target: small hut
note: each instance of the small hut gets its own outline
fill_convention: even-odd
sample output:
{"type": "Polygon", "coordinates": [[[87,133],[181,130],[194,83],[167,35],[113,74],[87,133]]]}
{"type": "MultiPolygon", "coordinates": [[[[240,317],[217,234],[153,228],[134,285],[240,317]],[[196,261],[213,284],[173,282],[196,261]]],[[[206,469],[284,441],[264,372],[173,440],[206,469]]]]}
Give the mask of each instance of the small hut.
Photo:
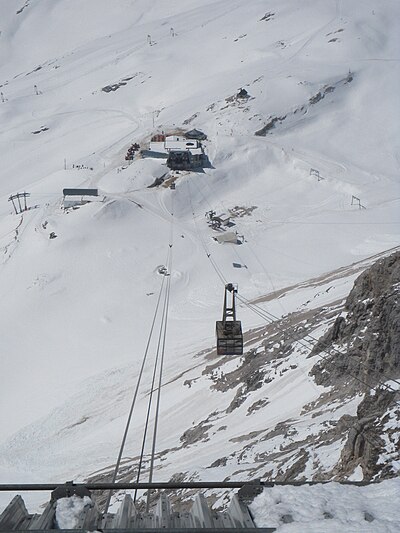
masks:
{"type": "Polygon", "coordinates": [[[241,88],[237,94],[237,96],[236,97],[240,99],[248,99],[249,97],[249,95],[246,89],[241,88]]]}
{"type": "Polygon", "coordinates": [[[82,189],[64,188],[63,191],[63,206],[65,209],[77,206],[81,206],[96,199],[98,202],[98,189],[82,189]]]}

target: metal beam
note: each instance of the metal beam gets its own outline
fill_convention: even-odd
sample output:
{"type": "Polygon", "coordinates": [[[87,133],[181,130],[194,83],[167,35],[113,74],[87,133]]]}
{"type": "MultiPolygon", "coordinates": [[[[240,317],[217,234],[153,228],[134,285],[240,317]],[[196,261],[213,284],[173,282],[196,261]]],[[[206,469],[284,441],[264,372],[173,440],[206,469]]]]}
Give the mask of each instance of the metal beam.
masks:
{"type": "MultiPolygon", "coordinates": [[[[345,481],[325,480],[323,481],[271,481],[251,482],[247,481],[219,482],[164,482],[142,483],[75,483],[69,486],[84,488],[91,490],[109,490],[162,489],[170,490],[183,489],[239,489],[247,485],[259,484],[260,487],[288,486],[321,485],[334,482],[344,485],[363,486],[379,483],[381,481],[345,481]]],[[[53,483],[49,484],[0,484],[0,492],[42,491],[52,491],[59,487],[65,486],[65,483],[53,483]]]]}

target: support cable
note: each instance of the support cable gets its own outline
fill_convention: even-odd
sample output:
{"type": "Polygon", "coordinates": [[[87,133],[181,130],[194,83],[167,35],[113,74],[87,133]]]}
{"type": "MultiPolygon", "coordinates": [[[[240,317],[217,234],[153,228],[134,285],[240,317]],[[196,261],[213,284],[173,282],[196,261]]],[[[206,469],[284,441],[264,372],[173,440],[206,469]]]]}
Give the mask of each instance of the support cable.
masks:
{"type": "Polygon", "coordinates": [[[205,252],[207,257],[220,280],[223,285],[225,286],[227,282],[221,270],[213,258],[205,241],[198,227],[195,215],[192,199],[191,191],[189,182],[187,181],[188,190],[191,209],[194,225],[199,239],[205,252]]]}
{"type": "MultiPolygon", "coordinates": [[[[159,419],[159,415],[161,399],[162,382],[164,366],[165,356],[166,339],[168,320],[170,294],[171,278],[170,276],[167,281],[166,296],[164,304],[164,311],[163,334],[161,346],[161,354],[157,392],[157,399],[155,413],[153,434],[149,474],[149,483],[152,483],[153,479],[156,444],[159,419]]],[[[149,512],[151,490],[148,490],[146,508],[149,512]]],[[[172,267],[172,260],[169,266],[172,267]]]]}
{"type": "MultiPolygon", "coordinates": [[[[163,314],[164,318],[163,325],[163,333],[160,364],[156,406],[155,415],[152,446],[149,472],[149,483],[152,483],[153,478],[155,455],[157,436],[161,398],[162,382],[165,358],[166,341],[168,321],[170,296],[171,290],[171,281],[173,258],[174,219],[174,195],[172,199],[171,215],[170,238],[169,248],[170,250],[168,269],[169,275],[167,282],[163,314]]],[[[147,499],[146,506],[148,512],[149,511],[151,490],[149,490],[147,494],[147,499]]]]}
{"type": "MultiPolygon", "coordinates": [[[[164,285],[165,277],[163,277],[154,314],[145,350],[136,386],[131,405],[126,424],[119,452],[112,479],[112,483],[115,483],[118,473],[122,456],[124,449],[129,429],[137,398],[140,385],[142,378],[151,340],[160,303],[164,285]]],[[[112,495],[112,490],[109,491],[105,506],[105,512],[107,514],[112,495]]]]}
{"type": "MultiPolygon", "coordinates": [[[[136,483],[139,483],[142,467],[144,460],[144,454],[149,424],[151,410],[153,398],[153,394],[155,390],[154,385],[155,385],[158,363],[160,352],[161,333],[164,320],[164,310],[163,310],[161,322],[157,348],[156,353],[153,370],[152,380],[149,397],[146,416],[145,426],[143,434],[142,443],[138,467],[138,470],[136,479],[136,483]]],[[[134,502],[136,502],[137,496],[137,488],[134,494],[134,502]]],[[[169,258],[171,250],[170,248],[168,252],[168,256],[167,265],[169,262],[169,258]]],[[[165,295],[164,297],[164,309],[165,307],[165,295]]],[[[166,284],[168,286],[169,277],[166,284]]],[[[166,277],[164,274],[164,281],[166,277]]]]}
{"type": "MultiPolygon", "coordinates": [[[[157,389],[157,395],[154,419],[154,424],[151,453],[150,457],[149,478],[151,483],[153,476],[156,444],[161,398],[162,380],[165,356],[166,338],[168,322],[169,302],[170,298],[171,286],[172,262],[173,248],[174,220],[174,196],[172,197],[171,216],[168,259],[166,263],[167,269],[167,280],[164,295],[164,299],[162,315],[159,332],[156,357],[154,367],[153,377],[147,414],[146,429],[142,445],[141,463],[142,465],[146,437],[153,395],[157,389]],[[157,388],[154,387],[157,370],[159,375],[157,388]]],[[[147,496],[147,501],[146,506],[149,511],[151,493],[149,489],[147,496]]],[[[137,496],[137,491],[135,491],[135,499],[137,496]]]]}

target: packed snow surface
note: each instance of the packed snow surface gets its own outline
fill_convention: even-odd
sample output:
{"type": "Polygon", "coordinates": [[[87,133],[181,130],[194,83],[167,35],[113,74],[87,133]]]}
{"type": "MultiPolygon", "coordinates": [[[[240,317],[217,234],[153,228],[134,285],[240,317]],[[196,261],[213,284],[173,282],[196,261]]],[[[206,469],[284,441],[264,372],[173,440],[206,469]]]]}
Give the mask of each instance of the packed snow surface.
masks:
{"type": "Polygon", "coordinates": [[[306,531],[312,533],[336,533],[340,531],[348,533],[397,533],[400,528],[400,515],[398,504],[400,493],[400,479],[391,479],[378,484],[362,487],[350,487],[332,483],[324,485],[293,487],[282,487],[275,486],[264,490],[249,507],[254,515],[257,527],[275,527],[278,533],[302,533],[306,531]]]}
{"type": "MultiPolygon", "coordinates": [[[[160,270],[173,250],[170,268],[171,293],[157,450],[176,450],[172,460],[168,454],[157,459],[157,479],[167,480],[178,471],[198,479],[242,477],[235,458],[249,435],[274,428],[277,423],[302,416],[303,406],[318,399],[322,391],[307,375],[312,363],[300,350],[276,375],[268,390],[262,387],[228,418],[221,414],[235,398],[235,388],[225,392],[210,390],[213,383],[203,372],[209,361],[204,358],[214,344],[214,325],[221,315],[224,279],[239,284],[239,294],[249,300],[259,298],[263,308],[276,317],[343,301],[360,269],[353,267],[327,279],[325,274],[356,263],[365,269],[375,257],[399,245],[400,214],[398,97],[399,65],[398,23],[400,10],[397,0],[350,2],[335,0],[251,0],[84,0],[0,0],[0,243],[1,361],[0,384],[0,477],[3,482],[46,482],[82,479],[115,463],[163,277],[160,270]],[[196,128],[209,135],[204,145],[211,164],[204,172],[180,173],[175,188],[148,187],[167,172],[164,160],[137,158],[128,165],[124,156],[134,141],[147,148],[152,134],[196,128]],[[244,237],[243,245],[217,243],[204,215],[209,210],[232,216],[233,230],[244,237]],[[77,209],[62,209],[63,187],[98,188],[99,198],[77,209]],[[205,438],[191,446],[182,446],[181,434],[200,425],[205,438]],[[28,192],[26,212],[23,198],[14,210],[9,195],[28,192]],[[219,469],[210,465],[228,454],[234,455],[219,469]],[[244,101],[235,97],[242,87],[249,93],[244,101]],[[256,401],[261,408],[247,413],[256,401]]],[[[134,459],[139,452],[152,370],[147,366],[125,454],[134,459]]],[[[263,319],[241,303],[237,311],[245,331],[264,325],[263,319]]],[[[337,443],[317,459],[330,467],[341,453],[337,443]]],[[[331,415],[354,414],[357,404],[355,399],[331,415]]],[[[300,433],[307,436],[315,420],[305,417],[300,433]]],[[[266,453],[266,442],[260,440],[256,454],[266,453]]],[[[243,459],[250,469],[255,457],[250,454],[243,459]]],[[[312,477],[315,468],[310,460],[307,472],[312,477]]],[[[281,435],[270,446],[281,446],[281,435]]]]}

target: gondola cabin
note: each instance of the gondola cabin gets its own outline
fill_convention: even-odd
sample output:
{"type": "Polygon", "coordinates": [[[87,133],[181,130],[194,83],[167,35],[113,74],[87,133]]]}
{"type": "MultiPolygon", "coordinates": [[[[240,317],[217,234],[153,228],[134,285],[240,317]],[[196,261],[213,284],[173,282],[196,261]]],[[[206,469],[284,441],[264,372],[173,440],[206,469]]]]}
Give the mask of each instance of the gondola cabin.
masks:
{"type": "Polygon", "coordinates": [[[223,321],[217,321],[216,324],[217,346],[217,351],[218,355],[243,355],[243,338],[241,325],[241,321],[228,321],[224,323],[223,321]]]}
{"type": "Polygon", "coordinates": [[[243,338],[241,322],[236,320],[236,315],[235,298],[237,291],[237,286],[230,283],[225,286],[224,306],[222,321],[217,321],[216,324],[217,350],[217,355],[243,355],[243,338]],[[230,298],[231,304],[230,306],[228,300],[230,298]]]}

